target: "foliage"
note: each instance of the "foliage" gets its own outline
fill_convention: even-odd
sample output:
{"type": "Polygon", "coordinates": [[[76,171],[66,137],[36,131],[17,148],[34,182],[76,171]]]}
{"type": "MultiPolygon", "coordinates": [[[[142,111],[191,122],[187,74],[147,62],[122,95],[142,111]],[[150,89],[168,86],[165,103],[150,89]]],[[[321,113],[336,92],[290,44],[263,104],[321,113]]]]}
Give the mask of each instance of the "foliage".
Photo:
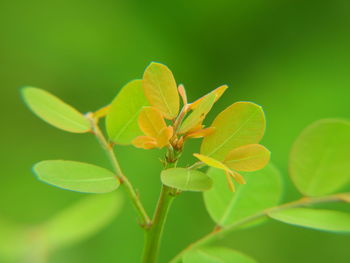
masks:
{"type": "MultiPolygon", "coordinates": [[[[30,87],[23,90],[23,97],[34,113],[47,122],[63,130],[78,133],[90,132],[94,134],[111,161],[113,171],[94,165],[71,161],[43,161],[34,166],[34,170],[40,180],[55,186],[70,190],[89,193],[105,193],[117,189],[120,183],[125,188],[139,216],[140,223],[146,234],[143,263],[156,263],[164,225],[173,199],[183,191],[203,192],[205,206],[216,225],[213,232],[192,244],[177,255],[171,262],[195,263],[200,262],[256,262],[249,257],[227,248],[207,246],[207,244],[228,233],[246,226],[255,226],[268,217],[285,223],[327,231],[349,232],[349,214],[333,210],[314,209],[311,205],[330,202],[349,202],[350,193],[339,193],[340,189],[345,189],[350,180],[349,166],[350,122],[343,120],[324,120],[317,122],[306,129],[295,142],[290,159],[291,177],[297,188],[305,196],[299,200],[280,205],[283,187],[279,170],[270,162],[270,151],[260,143],[265,132],[266,122],[262,107],[251,102],[236,102],[217,115],[210,127],[205,127],[204,123],[207,115],[227,89],[225,84],[191,103],[188,102],[186,90],[183,85],[178,85],[172,73],[164,64],[152,63],[146,69],[141,80],[134,80],[126,84],[120,91],[110,105],[84,115],[47,92],[39,89],[30,87]],[[166,150],[161,175],[162,189],[152,220],[148,215],[135,188],[123,172],[114,151],[114,147],[120,145],[130,145],[147,150],[157,148],[166,150]],[[203,138],[199,153],[192,153],[199,161],[187,167],[176,167],[188,139],[203,138]],[[106,117],[107,139],[99,127],[99,120],[106,117]],[[206,166],[210,167],[207,173],[202,168],[206,166]]],[[[77,226],[83,219],[78,211],[73,209],[45,225],[46,237],[54,247],[72,243],[78,237],[85,236],[85,229],[95,228],[88,222],[77,226]]],[[[107,212],[97,208],[96,213],[101,214],[107,212]]],[[[88,204],[83,210],[87,213],[90,208],[88,204]]],[[[109,220],[102,220],[105,224],[109,220]]]]}

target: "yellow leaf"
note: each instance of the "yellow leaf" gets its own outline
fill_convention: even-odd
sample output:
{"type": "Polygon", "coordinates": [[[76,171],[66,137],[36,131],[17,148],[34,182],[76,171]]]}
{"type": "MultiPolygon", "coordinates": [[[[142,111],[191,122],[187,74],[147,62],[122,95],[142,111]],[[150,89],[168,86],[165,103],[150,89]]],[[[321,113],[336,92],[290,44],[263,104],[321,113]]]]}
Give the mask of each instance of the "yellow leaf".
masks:
{"type": "Polygon", "coordinates": [[[146,69],[144,73],[142,83],[145,95],[150,104],[160,110],[166,119],[174,119],[177,115],[179,111],[179,96],[177,88],[176,82],[172,73],[165,65],[158,63],[152,62],[146,69]]]}
{"type": "Polygon", "coordinates": [[[206,136],[214,132],[215,130],[215,128],[214,127],[210,127],[208,128],[202,129],[195,131],[191,133],[189,133],[185,136],[188,138],[201,138],[206,136]]]}
{"type": "Polygon", "coordinates": [[[105,106],[101,108],[95,112],[94,112],[93,116],[95,117],[93,118],[99,119],[104,117],[108,114],[109,110],[111,107],[111,105],[106,105],[108,106],[105,106]]]}
{"type": "Polygon", "coordinates": [[[145,135],[155,138],[157,138],[160,132],[163,128],[166,128],[166,124],[164,120],[162,115],[159,110],[153,107],[144,107],[140,112],[138,121],[140,129],[144,132],[145,135]]]}
{"type": "Polygon", "coordinates": [[[169,126],[170,127],[164,127],[159,133],[156,139],[158,148],[161,148],[169,144],[169,140],[172,138],[173,134],[173,127],[169,126]]]}
{"type": "Polygon", "coordinates": [[[251,144],[249,145],[241,146],[229,152],[224,161],[224,163],[230,168],[235,170],[240,171],[250,172],[262,169],[267,165],[270,159],[270,151],[263,146],[259,144],[251,144]]]}
{"type": "Polygon", "coordinates": [[[226,165],[219,161],[207,156],[199,154],[193,154],[194,156],[207,165],[216,168],[221,169],[230,173],[231,171],[226,165]]]}
{"type": "Polygon", "coordinates": [[[228,87],[227,85],[222,85],[206,95],[202,97],[194,102],[190,104],[190,109],[192,109],[192,110],[198,107],[202,100],[211,94],[215,94],[215,99],[214,103],[221,97],[228,87]]]}
{"type": "Polygon", "coordinates": [[[152,149],[157,147],[157,142],[155,138],[148,136],[140,136],[136,138],[132,141],[132,142],[135,147],[139,148],[148,149],[152,149]]]}

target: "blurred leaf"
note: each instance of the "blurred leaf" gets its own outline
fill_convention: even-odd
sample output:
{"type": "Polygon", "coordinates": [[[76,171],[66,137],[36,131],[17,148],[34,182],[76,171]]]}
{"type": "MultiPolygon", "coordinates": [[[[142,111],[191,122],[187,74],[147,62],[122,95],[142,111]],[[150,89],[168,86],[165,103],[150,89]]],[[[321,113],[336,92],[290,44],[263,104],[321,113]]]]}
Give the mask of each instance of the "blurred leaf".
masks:
{"type": "Polygon", "coordinates": [[[179,109],[179,96],[177,88],[176,82],[172,73],[165,65],[158,63],[152,62],[146,69],[143,76],[143,81],[142,83],[144,90],[146,96],[151,105],[155,107],[161,111],[165,118],[169,119],[173,119],[177,116],[179,109]]]}
{"type": "Polygon", "coordinates": [[[183,263],[255,263],[255,260],[241,253],[231,249],[223,247],[202,247],[195,249],[191,250],[183,256],[183,263]]]}
{"type": "Polygon", "coordinates": [[[113,193],[111,194],[95,195],[89,196],[81,200],[67,209],[59,213],[44,225],[44,229],[46,233],[46,241],[50,249],[58,249],[64,246],[70,246],[85,239],[86,239],[95,234],[112,221],[112,220],[120,211],[122,203],[122,199],[120,194],[113,193]]]}
{"type": "Polygon", "coordinates": [[[90,164],[73,161],[53,160],[43,161],[38,163],[34,166],[34,170],[39,180],[54,186],[65,189],[75,191],[89,193],[106,193],[112,191],[119,187],[119,182],[114,173],[104,168],[90,164]]]}
{"type": "Polygon", "coordinates": [[[178,92],[180,95],[182,99],[183,103],[184,106],[188,104],[187,95],[185,88],[181,83],[178,87],[178,92]]]}
{"type": "Polygon", "coordinates": [[[0,218],[0,259],[9,261],[14,262],[20,262],[23,256],[26,247],[27,237],[27,231],[25,227],[21,226],[0,218]]]}
{"type": "Polygon", "coordinates": [[[201,147],[201,154],[211,157],[220,161],[223,161],[226,156],[231,150],[244,145],[258,143],[263,136],[265,128],[265,120],[264,113],[261,107],[253,103],[247,102],[239,102],[233,104],[218,115],[210,126],[216,128],[215,132],[209,135],[204,138],[201,147]]]}
{"type": "Polygon", "coordinates": [[[212,185],[212,180],[205,174],[199,171],[183,168],[170,168],[172,169],[163,170],[161,174],[161,180],[165,185],[179,189],[183,191],[205,191],[210,189],[212,185]]]}
{"type": "Polygon", "coordinates": [[[114,142],[120,144],[130,144],[136,137],[141,135],[142,133],[138,125],[138,117],[142,107],[146,106],[149,104],[145,97],[143,89],[141,80],[133,80],[125,85],[121,90],[113,101],[110,109],[108,114],[106,118],[106,128],[109,138],[114,142]]]}
{"type": "Polygon", "coordinates": [[[186,138],[202,138],[209,135],[210,134],[214,132],[215,132],[215,128],[211,127],[207,127],[209,128],[202,129],[196,130],[198,131],[191,132],[187,134],[186,133],[186,138]]]}
{"type": "Polygon", "coordinates": [[[247,173],[242,173],[245,177],[247,184],[238,186],[236,192],[233,193],[227,188],[225,176],[221,170],[210,168],[207,175],[213,179],[213,187],[208,191],[204,193],[204,199],[207,210],[214,221],[219,225],[223,226],[231,224],[251,215],[255,214],[278,204],[282,191],[281,179],[279,171],[271,164],[269,164],[263,169],[255,172],[247,173]]]}
{"type": "Polygon", "coordinates": [[[320,230],[338,232],[350,232],[350,213],[346,213],[337,211],[316,209],[306,208],[293,208],[291,209],[284,210],[268,213],[269,216],[274,219],[288,224],[309,228],[320,230]]]}
{"type": "Polygon", "coordinates": [[[319,196],[331,193],[336,191],[350,182],[350,122],[345,120],[327,119],[318,121],[306,128],[297,139],[292,149],[289,164],[291,176],[296,186],[304,195],[313,196],[319,196]]]}
{"type": "Polygon", "coordinates": [[[211,96],[213,94],[215,95],[215,99],[214,103],[221,97],[228,87],[227,85],[222,85],[206,95],[202,97],[194,102],[190,104],[190,109],[195,109],[202,103],[202,99],[203,100],[209,96],[211,96]]]}
{"type": "Polygon", "coordinates": [[[148,136],[140,136],[136,138],[132,141],[132,143],[133,145],[138,148],[147,149],[152,149],[157,147],[157,140],[155,138],[148,136]]]}
{"type": "Polygon", "coordinates": [[[211,109],[214,103],[216,96],[214,93],[207,95],[203,100],[202,99],[198,105],[184,121],[181,126],[179,132],[183,134],[189,131],[195,127],[200,123],[202,123],[208,113],[211,109]]]}
{"type": "Polygon", "coordinates": [[[166,124],[163,118],[163,117],[158,109],[154,107],[144,107],[141,111],[139,115],[138,122],[141,129],[144,133],[146,135],[155,138],[157,138],[160,132],[163,128],[166,128],[166,124]]]}
{"type": "Polygon", "coordinates": [[[224,164],[230,168],[239,171],[243,171],[250,172],[255,171],[261,169],[266,166],[270,159],[270,151],[263,146],[258,144],[251,144],[249,145],[241,146],[229,152],[225,159],[224,164]]]}
{"type": "Polygon", "coordinates": [[[172,138],[173,134],[173,127],[169,126],[170,127],[165,127],[161,130],[160,131],[156,139],[157,139],[157,144],[159,148],[161,148],[169,144],[169,140],[172,138]]]}
{"type": "Polygon", "coordinates": [[[67,131],[75,133],[84,133],[90,131],[90,124],[88,120],[79,112],[74,108],[64,102],[55,96],[44,90],[32,87],[27,87],[22,89],[22,95],[24,100],[30,109],[39,117],[48,123],[57,128],[67,131]]]}

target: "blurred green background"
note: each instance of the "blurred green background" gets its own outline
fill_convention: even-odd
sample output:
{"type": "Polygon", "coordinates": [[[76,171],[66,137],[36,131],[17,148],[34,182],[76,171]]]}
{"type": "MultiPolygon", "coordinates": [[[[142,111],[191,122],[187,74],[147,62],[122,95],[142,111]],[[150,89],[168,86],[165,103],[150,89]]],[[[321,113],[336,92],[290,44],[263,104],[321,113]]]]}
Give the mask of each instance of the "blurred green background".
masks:
{"type": "MultiPolygon", "coordinates": [[[[263,142],[273,152],[273,160],[284,173],[286,193],[284,199],[291,200],[299,197],[286,175],[289,150],[293,141],[303,128],[314,120],[329,117],[350,118],[350,0],[316,1],[287,0],[283,1],[235,0],[200,1],[196,0],[166,1],[107,1],[62,0],[58,1],[2,1],[0,3],[0,22],[1,148],[1,167],[0,216],[15,222],[31,224],[42,221],[85,195],[55,188],[36,181],[31,171],[32,164],[43,159],[64,159],[85,161],[110,167],[104,155],[92,136],[65,133],[49,126],[34,116],[24,105],[19,96],[19,87],[26,85],[47,89],[84,112],[96,109],[110,102],[122,85],[132,79],[141,77],[144,69],[152,61],[162,62],[170,67],[179,83],[184,83],[192,100],[222,84],[228,84],[230,88],[214,109],[216,113],[237,100],[253,101],[263,106],[267,114],[268,128],[263,142]]],[[[234,233],[221,243],[249,254],[261,262],[282,262],[289,263],[329,262],[350,263],[350,236],[337,235],[292,227],[275,222],[270,222],[260,227],[234,233]]],[[[139,262],[143,239],[142,230],[136,226],[135,213],[130,205],[125,205],[122,214],[100,233],[78,245],[53,254],[49,263],[76,262],[139,262]]],[[[166,227],[160,263],[166,262],[187,244],[210,230],[213,224],[207,215],[200,194],[184,193],[175,201],[166,227]]],[[[118,146],[117,152],[126,173],[138,188],[147,208],[151,212],[158,196],[160,163],[158,159],[163,153],[118,146]]],[[[190,152],[198,147],[198,143],[192,143],[186,150],[184,165],[193,162],[190,152]]]]}

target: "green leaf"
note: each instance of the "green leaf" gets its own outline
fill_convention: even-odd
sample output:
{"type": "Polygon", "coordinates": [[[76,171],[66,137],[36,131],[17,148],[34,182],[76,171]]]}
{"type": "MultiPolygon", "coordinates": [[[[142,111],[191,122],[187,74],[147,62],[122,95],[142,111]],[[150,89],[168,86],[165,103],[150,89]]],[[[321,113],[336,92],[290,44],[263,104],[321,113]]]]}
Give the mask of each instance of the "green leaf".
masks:
{"type": "Polygon", "coordinates": [[[213,180],[213,187],[208,191],[204,193],[204,199],[206,207],[211,217],[218,225],[225,226],[233,223],[278,204],[282,190],[281,180],[279,171],[271,164],[269,164],[263,169],[255,172],[247,173],[242,173],[247,182],[245,185],[239,185],[236,190],[236,192],[231,192],[227,185],[224,172],[214,168],[210,168],[208,174],[213,180]]]}
{"type": "Polygon", "coordinates": [[[29,108],[39,117],[48,123],[57,128],[67,131],[75,133],[85,133],[90,131],[90,124],[88,120],[79,112],[74,108],[48,92],[41,89],[36,88],[32,87],[27,87],[22,89],[22,95],[24,100],[29,108]]]}
{"type": "Polygon", "coordinates": [[[50,160],[48,161],[44,161],[37,163],[34,167],[34,171],[38,177],[38,179],[44,182],[57,187],[69,190],[88,193],[106,193],[115,190],[119,185],[119,181],[116,177],[115,174],[104,168],[90,164],[72,161],[54,160],[50,160]]]}
{"type": "Polygon", "coordinates": [[[191,250],[183,256],[183,263],[256,263],[255,260],[239,252],[228,248],[222,247],[202,247],[200,248],[191,250]]]}
{"type": "Polygon", "coordinates": [[[44,227],[45,238],[49,249],[58,249],[64,246],[70,246],[74,244],[90,237],[99,231],[104,227],[111,222],[114,217],[120,212],[122,204],[121,194],[113,193],[112,194],[94,195],[89,196],[81,200],[59,213],[46,223],[44,227]]]}
{"type": "Polygon", "coordinates": [[[320,196],[335,192],[350,182],[350,122],[345,120],[328,119],[318,121],[306,128],[297,139],[292,149],[289,164],[290,171],[292,179],[299,191],[308,196],[320,196]]]}
{"type": "Polygon", "coordinates": [[[274,219],[288,224],[309,228],[326,231],[337,232],[350,232],[350,213],[346,213],[337,211],[316,209],[306,208],[293,208],[291,209],[284,210],[268,213],[269,216],[274,219]]]}
{"type": "Polygon", "coordinates": [[[169,119],[173,119],[177,116],[179,109],[180,102],[176,82],[172,73],[165,65],[158,63],[152,62],[146,69],[143,76],[143,81],[142,83],[146,97],[151,105],[155,107],[161,111],[165,118],[169,119]]]}
{"type": "Polygon", "coordinates": [[[203,98],[198,105],[184,121],[181,126],[179,132],[181,133],[185,133],[189,131],[195,127],[204,120],[206,116],[211,109],[214,104],[216,99],[216,95],[214,93],[210,93],[209,95],[203,98]]]}
{"type": "Polygon", "coordinates": [[[143,107],[149,105],[144,93],[141,80],[133,80],[125,85],[121,90],[113,101],[106,117],[106,128],[109,138],[114,142],[118,144],[131,144],[132,140],[138,136],[143,135],[138,125],[138,117],[140,112],[143,107]]]}
{"type": "Polygon", "coordinates": [[[200,153],[218,160],[223,161],[228,153],[233,149],[245,145],[259,143],[264,134],[265,128],[265,120],[264,113],[261,107],[253,103],[247,102],[239,102],[233,104],[218,115],[210,126],[215,128],[215,132],[205,137],[203,140],[200,153]]]}
{"type": "Polygon", "coordinates": [[[162,183],[168,186],[173,187],[179,189],[183,191],[205,191],[210,189],[212,185],[212,180],[205,174],[199,171],[183,168],[170,168],[162,171],[161,176],[162,183]]]}

